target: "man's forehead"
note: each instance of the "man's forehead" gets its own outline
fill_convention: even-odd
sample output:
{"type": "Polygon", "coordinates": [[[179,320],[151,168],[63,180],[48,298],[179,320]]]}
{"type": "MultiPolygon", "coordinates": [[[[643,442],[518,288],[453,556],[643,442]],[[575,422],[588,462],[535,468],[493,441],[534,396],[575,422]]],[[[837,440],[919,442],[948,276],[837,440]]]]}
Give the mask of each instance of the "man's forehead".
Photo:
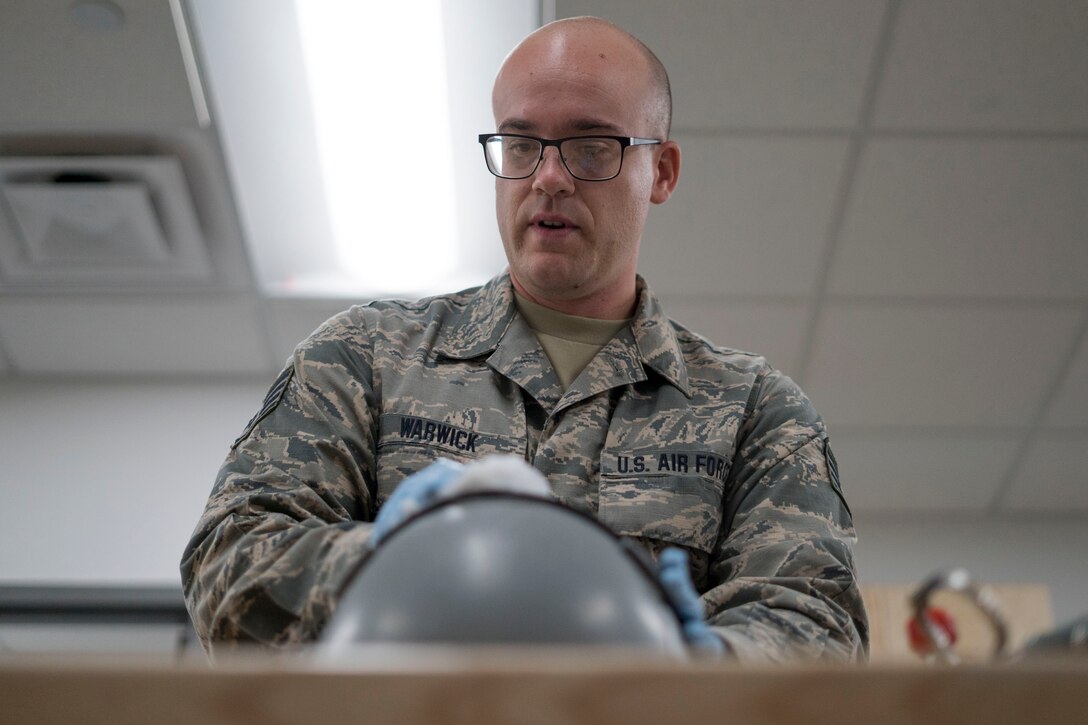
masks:
{"type": "Polygon", "coordinates": [[[586,131],[623,135],[624,127],[630,124],[644,101],[645,92],[639,79],[616,73],[590,74],[571,66],[559,69],[521,66],[497,78],[493,96],[493,111],[500,130],[533,130],[544,125],[575,133],[586,131]]]}

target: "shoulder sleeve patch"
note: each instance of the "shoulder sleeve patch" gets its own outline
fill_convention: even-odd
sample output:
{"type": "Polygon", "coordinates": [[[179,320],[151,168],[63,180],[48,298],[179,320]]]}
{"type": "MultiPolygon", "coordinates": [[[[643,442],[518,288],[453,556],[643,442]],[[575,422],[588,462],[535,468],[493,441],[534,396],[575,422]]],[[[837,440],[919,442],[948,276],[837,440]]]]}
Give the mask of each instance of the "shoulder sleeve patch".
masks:
{"type": "Polygon", "coordinates": [[[276,409],[282,399],[295,370],[292,365],[288,365],[278,376],[268,391],[260,409],[249,421],[241,435],[232,443],[231,448],[233,450],[250,435],[259,422],[276,409]]]}

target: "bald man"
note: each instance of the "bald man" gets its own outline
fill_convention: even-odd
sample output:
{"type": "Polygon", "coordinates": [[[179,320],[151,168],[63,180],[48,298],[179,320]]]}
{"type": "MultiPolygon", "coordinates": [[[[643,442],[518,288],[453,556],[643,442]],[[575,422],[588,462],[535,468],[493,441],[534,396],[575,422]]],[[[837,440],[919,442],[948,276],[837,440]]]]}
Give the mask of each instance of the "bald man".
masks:
{"type": "MultiPolygon", "coordinates": [[[[652,52],[630,34],[598,18],[577,18],[551,23],[527,37],[504,61],[493,87],[494,132],[480,135],[487,167],[496,178],[496,212],[509,270],[482,287],[416,302],[379,301],[336,315],[301,344],[232,448],[182,560],[183,585],[192,618],[206,647],[252,642],[287,648],[314,640],[335,610],[338,594],[383,533],[403,517],[401,501],[413,498],[419,473],[440,458],[468,463],[492,454],[514,454],[542,473],[557,500],[638,541],[676,573],[674,551],[687,554],[677,595],[689,613],[690,639],[740,661],[857,660],[867,656],[867,622],[852,563],[853,528],[823,423],[797,385],[757,356],[715,346],[669,319],[636,268],[648,207],[668,201],[680,177],[681,149],[669,136],[671,101],[667,73],[652,52]]],[[[424,488],[435,491],[433,467],[424,488]]]]}

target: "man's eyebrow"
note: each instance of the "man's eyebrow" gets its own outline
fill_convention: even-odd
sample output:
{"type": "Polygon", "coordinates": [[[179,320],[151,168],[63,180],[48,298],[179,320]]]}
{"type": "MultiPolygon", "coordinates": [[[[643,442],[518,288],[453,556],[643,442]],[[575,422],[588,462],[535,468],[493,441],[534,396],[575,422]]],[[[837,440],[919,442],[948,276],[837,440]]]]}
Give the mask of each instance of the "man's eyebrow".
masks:
{"type": "Polygon", "coordinates": [[[568,125],[573,129],[577,131],[606,131],[615,135],[621,135],[621,129],[615,124],[598,119],[592,118],[583,118],[571,121],[568,125]]]}
{"type": "MultiPolygon", "coordinates": [[[[602,132],[613,135],[624,135],[620,127],[612,123],[598,119],[586,117],[572,120],[564,125],[576,133],[585,132],[602,132]]],[[[517,118],[503,120],[498,126],[498,132],[531,132],[535,126],[528,120],[517,118]]]]}
{"type": "Polygon", "coordinates": [[[515,118],[505,120],[497,126],[497,130],[500,132],[509,131],[523,131],[521,132],[531,131],[533,127],[532,124],[525,120],[515,118]]]}

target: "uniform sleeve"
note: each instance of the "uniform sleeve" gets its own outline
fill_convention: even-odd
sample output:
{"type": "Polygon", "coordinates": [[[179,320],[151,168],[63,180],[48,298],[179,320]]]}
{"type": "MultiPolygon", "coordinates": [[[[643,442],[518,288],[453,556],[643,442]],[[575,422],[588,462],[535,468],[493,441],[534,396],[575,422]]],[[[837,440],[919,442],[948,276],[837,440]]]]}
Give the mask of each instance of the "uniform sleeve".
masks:
{"type": "Polygon", "coordinates": [[[853,564],[852,545],[856,540],[851,515],[841,493],[836,465],[823,424],[800,389],[788,378],[772,371],[753,392],[750,410],[740,433],[736,458],[730,477],[723,529],[708,569],[710,589],[702,595],[709,623],[716,628],[739,660],[746,662],[795,660],[851,662],[868,658],[868,623],[853,564]]]}
{"type": "Polygon", "coordinates": [[[376,418],[370,358],[365,335],[346,312],[325,325],[297,349],[291,361],[271,389],[265,403],[234,445],[222,466],[204,512],[185,551],[181,564],[182,584],[191,618],[206,649],[251,642],[284,647],[314,639],[331,613],[339,591],[363,558],[374,510],[374,422],[376,418]]]}

